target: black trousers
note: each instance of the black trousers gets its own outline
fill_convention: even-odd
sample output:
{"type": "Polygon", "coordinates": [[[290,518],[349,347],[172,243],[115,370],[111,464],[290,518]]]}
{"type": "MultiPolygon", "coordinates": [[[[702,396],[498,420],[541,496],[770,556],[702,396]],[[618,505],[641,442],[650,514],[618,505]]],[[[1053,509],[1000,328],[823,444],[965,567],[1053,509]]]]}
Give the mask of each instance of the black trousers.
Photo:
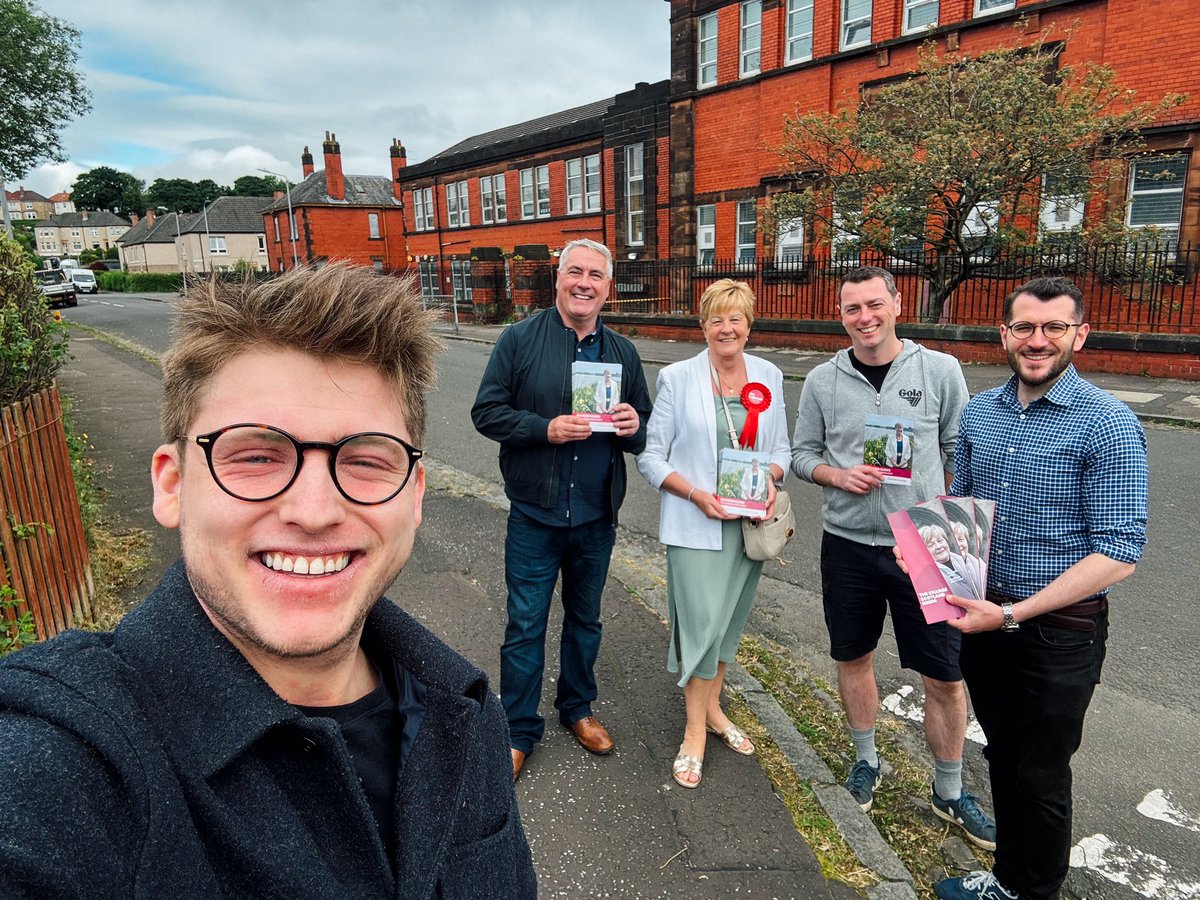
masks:
{"type": "Polygon", "coordinates": [[[1067,873],[1072,833],[1072,786],[1071,757],[1080,745],[1085,715],[1101,673],[1108,630],[1107,611],[1085,617],[1096,626],[1090,632],[1030,619],[1015,633],[992,632],[964,635],[960,663],[976,715],[985,733],[997,833],[994,875],[1008,889],[1017,891],[1022,900],[1055,900],[1067,873]]]}

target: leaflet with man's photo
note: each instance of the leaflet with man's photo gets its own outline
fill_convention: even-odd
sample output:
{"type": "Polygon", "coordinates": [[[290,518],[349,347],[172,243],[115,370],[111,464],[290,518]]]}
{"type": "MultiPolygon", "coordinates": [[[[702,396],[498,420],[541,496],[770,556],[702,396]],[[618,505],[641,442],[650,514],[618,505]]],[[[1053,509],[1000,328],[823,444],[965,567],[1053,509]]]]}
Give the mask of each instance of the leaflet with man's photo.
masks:
{"type": "Polygon", "coordinates": [[[572,365],[572,413],[588,421],[593,432],[613,432],[617,430],[613,418],[613,410],[621,401],[621,365],[617,363],[576,361],[572,365]]]}
{"type": "Polygon", "coordinates": [[[768,493],[768,483],[771,477],[770,456],[767,452],[745,450],[723,449],[719,452],[716,498],[730,514],[762,519],[765,515],[768,493]]]}
{"type": "Polygon", "coordinates": [[[873,466],[881,475],[885,484],[911,485],[914,456],[914,438],[917,422],[913,419],[896,416],[869,415],[865,421],[863,460],[865,465],[873,466]]]}

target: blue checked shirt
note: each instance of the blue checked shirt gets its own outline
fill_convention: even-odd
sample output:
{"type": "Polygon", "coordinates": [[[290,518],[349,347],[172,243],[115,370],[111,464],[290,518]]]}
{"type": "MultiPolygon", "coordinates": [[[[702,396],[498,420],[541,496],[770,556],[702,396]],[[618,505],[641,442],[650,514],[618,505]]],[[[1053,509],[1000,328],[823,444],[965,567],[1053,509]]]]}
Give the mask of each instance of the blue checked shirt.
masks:
{"type": "Polygon", "coordinates": [[[1016,375],[1003,386],[980,393],[969,401],[961,420],[951,494],[994,500],[996,507],[988,572],[988,589],[1020,600],[1031,596],[1093,551],[1121,562],[1137,563],[1146,539],[1148,476],[1145,435],[1130,408],[1079,376],[1071,365],[1046,395],[1023,409],[1018,401],[1016,375]]]}

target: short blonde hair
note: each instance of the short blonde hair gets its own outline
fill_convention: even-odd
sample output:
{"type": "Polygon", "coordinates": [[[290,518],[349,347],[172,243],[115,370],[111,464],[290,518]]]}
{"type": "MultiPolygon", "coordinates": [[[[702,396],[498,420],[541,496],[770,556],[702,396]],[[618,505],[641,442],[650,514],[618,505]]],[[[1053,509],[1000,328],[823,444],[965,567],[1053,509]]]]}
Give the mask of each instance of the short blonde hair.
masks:
{"type": "Polygon", "coordinates": [[[948,537],[945,530],[939,526],[935,525],[928,525],[917,528],[918,532],[924,542],[929,545],[931,538],[935,538],[939,537],[948,543],[948,537]]]}
{"type": "Polygon", "coordinates": [[[705,290],[700,301],[700,316],[702,323],[712,315],[730,310],[742,313],[750,325],[754,319],[755,296],[749,285],[744,282],[726,278],[716,281],[705,290]]]}
{"type": "Polygon", "coordinates": [[[426,394],[436,386],[436,356],[444,347],[432,331],[435,313],[424,311],[414,278],[377,275],[370,269],[341,261],[318,268],[302,267],[267,281],[222,282],[214,278],[194,283],[177,306],[173,344],[163,358],[161,422],[165,439],[174,443],[186,435],[199,411],[205,389],[222,367],[244,352],[261,349],[293,349],[322,359],[364,364],[375,368],[393,387],[412,442],[420,447],[425,439],[426,394]]]}

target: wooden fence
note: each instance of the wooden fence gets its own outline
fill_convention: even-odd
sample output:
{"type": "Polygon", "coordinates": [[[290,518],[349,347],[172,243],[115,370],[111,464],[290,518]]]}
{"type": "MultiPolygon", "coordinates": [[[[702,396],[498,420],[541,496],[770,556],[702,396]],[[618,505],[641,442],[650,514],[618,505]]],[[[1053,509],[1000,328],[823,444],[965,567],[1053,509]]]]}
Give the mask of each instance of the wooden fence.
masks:
{"type": "Polygon", "coordinates": [[[3,561],[0,584],[11,587],[22,604],[4,611],[10,622],[26,610],[32,611],[39,639],[47,638],[91,618],[94,589],[88,553],[63,425],[61,400],[55,386],[0,410],[0,555],[3,561]]]}

